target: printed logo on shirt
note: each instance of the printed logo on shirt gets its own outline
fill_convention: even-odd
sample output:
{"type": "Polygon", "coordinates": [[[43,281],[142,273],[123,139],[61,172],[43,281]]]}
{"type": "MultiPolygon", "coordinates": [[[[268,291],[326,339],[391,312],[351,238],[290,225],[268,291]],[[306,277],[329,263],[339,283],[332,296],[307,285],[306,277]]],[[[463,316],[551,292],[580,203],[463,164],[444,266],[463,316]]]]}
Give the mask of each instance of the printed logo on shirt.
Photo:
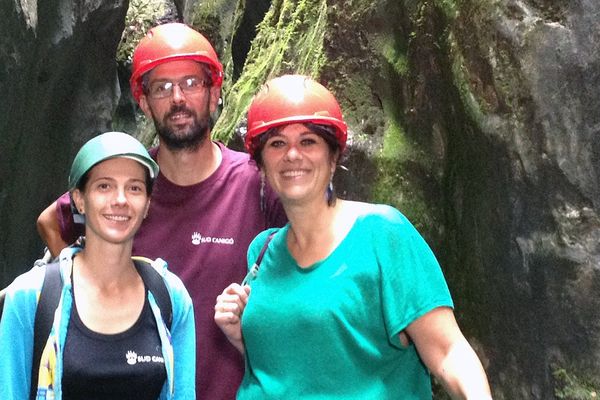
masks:
{"type": "Polygon", "coordinates": [[[230,237],[229,238],[225,237],[219,237],[203,236],[198,232],[194,232],[191,237],[191,241],[193,245],[198,245],[208,243],[217,244],[234,245],[235,243],[234,239],[230,237]]]}
{"type": "Polygon", "coordinates": [[[145,363],[149,362],[158,363],[163,363],[164,365],[164,358],[159,356],[152,356],[148,355],[144,356],[139,355],[134,351],[129,350],[126,354],[127,363],[130,365],[134,365],[138,363],[145,363]]]}

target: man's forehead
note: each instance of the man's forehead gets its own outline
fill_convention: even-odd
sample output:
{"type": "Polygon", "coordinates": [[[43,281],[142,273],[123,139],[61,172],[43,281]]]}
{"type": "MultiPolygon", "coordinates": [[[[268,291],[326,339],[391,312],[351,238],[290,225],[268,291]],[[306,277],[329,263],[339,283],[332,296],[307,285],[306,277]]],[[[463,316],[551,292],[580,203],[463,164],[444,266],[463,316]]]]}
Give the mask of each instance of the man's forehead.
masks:
{"type": "Polygon", "coordinates": [[[208,77],[209,69],[207,65],[191,60],[177,60],[175,61],[169,61],[158,65],[148,72],[149,79],[161,79],[173,77],[178,77],[190,75],[197,75],[201,77],[208,77]]]}

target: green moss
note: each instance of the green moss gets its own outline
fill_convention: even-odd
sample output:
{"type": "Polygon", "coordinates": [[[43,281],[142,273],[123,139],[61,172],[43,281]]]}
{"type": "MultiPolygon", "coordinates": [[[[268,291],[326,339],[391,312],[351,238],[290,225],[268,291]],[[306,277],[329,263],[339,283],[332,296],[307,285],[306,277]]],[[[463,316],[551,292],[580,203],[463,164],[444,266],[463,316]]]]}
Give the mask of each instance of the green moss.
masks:
{"type": "Polygon", "coordinates": [[[390,35],[376,37],[373,41],[375,46],[383,57],[388,63],[396,74],[400,77],[407,77],[409,70],[409,62],[406,53],[397,48],[397,39],[390,35]]]}
{"type": "Polygon", "coordinates": [[[385,158],[395,158],[402,159],[406,158],[409,151],[409,146],[407,143],[405,133],[397,120],[390,120],[389,125],[384,136],[382,155],[385,158]]]}
{"type": "MultiPolygon", "coordinates": [[[[375,157],[378,170],[378,178],[373,187],[372,198],[373,202],[390,204],[403,212],[415,225],[421,231],[430,229],[434,225],[431,216],[431,211],[425,200],[422,184],[418,177],[421,171],[429,169],[429,159],[423,153],[418,146],[409,142],[403,128],[396,119],[388,119],[384,136],[382,149],[379,155],[375,157]]],[[[392,106],[389,101],[384,103],[384,111],[392,106]]]]}
{"type": "Polygon", "coordinates": [[[563,368],[558,367],[553,371],[553,375],[555,382],[555,394],[558,399],[575,400],[593,400],[598,398],[598,394],[600,391],[600,381],[596,378],[587,378],[575,375],[574,373],[568,371],[563,368]]]}
{"type": "Polygon", "coordinates": [[[392,205],[398,208],[403,208],[406,202],[407,186],[407,181],[402,173],[402,164],[406,157],[408,151],[405,139],[405,134],[399,125],[393,121],[389,121],[384,137],[383,145],[379,155],[375,156],[378,170],[378,179],[374,186],[372,195],[373,201],[392,205]]]}
{"type": "MultiPolygon", "coordinates": [[[[486,115],[508,113],[519,114],[523,100],[529,96],[528,85],[522,74],[522,67],[518,61],[514,59],[513,46],[502,38],[495,37],[487,27],[494,24],[497,11],[489,2],[475,0],[461,7],[461,13],[457,14],[455,10],[450,12],[448,33],[442,40],[442,47],[447,50],[450,62],[452,78],[468,117],[481,128],[485,128],[486,115]],[[495,43],[491,48],[489,43],[495,43]]],[[[437,4],[443,9],[450,2],[438,0],[437,4]]],[[[534,42],[538,43],[538,38],[533,38],[534,42]]]]}
{"type": "Polygon", "coordinates": [[[461,101],[470,119],[475,122],[480,126],[485,118],[485,114],[476,96],[472,91],[469,82],[469,73],[464,58],[460,52],[458,45],[454,39],[454,37],[451,33],[448,37],[448,43],[450,50],[450,56],[453,82],[461,98],[461,101]]]}
{"type": "Polygon", "coordinates": [[[209,0],[197,3],[191,12],[190,25],[207,37],[215,49],[223,66],[224,72],[224,77],[222,91],[224,94],[230,89],[232,84],[231,79],[233,75],[232,44],[234,40],[234,36],[242,19],[246,1],[214,0],[209,0]]]}
{"type": "MultiPolygon", "coordinates": [[[[219,56],[221,62],[227,71],[227,65],[231,63],[231,44],[237,28],[243,16],[244,7],[245,1],[215,0],[206,0],[196,4],[191,13],[189,24],[208,38],[219,56]]],[[[226,73],[226,77],[231,76],[226,73]]]]}
{"type": "Polygon", "coordinates": [[[332,82],[329,82],[329,87],[336,97],[344,113],[345,121],[352,127],[356,127],[353,137],[354,142],[359,141],[361,135],[367,141],[372,141],[381,136],[385,122],[383,114],[380,105],[375,103],[373,97],[370,92],[370,84],[369,77],[365,75],[353,75],[351,79],[347,78],[332,82]]]}
{"type": "Polygon", "coordinates": [[[201,7],[197,7],[194,12],[190,23],[193,27],[204,35],[215,48],[217,53],[221,54],[223,50],[221,47],[223,41],[221,35],[219,10],[215,1],[203,1],[201,7]]]}
{"type": "Polygon", "coordinates": [[[423,197],[423,193],[412,183],[410,178],[403,169],[404,164],[398,160],[386,158],[379,158],[377,162],[379,173],[379,178],[373,188],[372,195],[372,202],[388,204],[393,206],[402,211],[413,223],[419,231],[426,234],[435,225],[432,225],[431,210],[427,205],[423,197]]]}
{"type": "Polygon", "coordinates": [[[129,7],[126,15],[125,26],[121,40],[118,46],[116,57],[118,63],[125,65],[131,64],[133,52],[138,43],[145,35],[150,27],[152,27],[157,19],[165,14],[165,5],[163,1],[147,0],[130,0],[129,7]]]}
{"type": "Polygon", "coordinates": [[[434,2],[436,6],[440,8],[443,12],[446,17],[449,21],[453,20],[456,16],[458,12],[458,9],[455,0],[435,0],[434,2]]]}
{"type": "Polygon", "coordinates": [[[303,0],[299,1],[279,0],[272,3],[271,7],[258,27],[258,33],[252,44],[244,69],[239,79],[229,88],[223,88],[226,105],[213,130],[213,138],[227,142],[232,138],[236,128],[244,116],[253,96],[264,82],[273,77],[287,73],[298,73],[317,77],[324,62],[323,47],[323,40],[327,19],[327,2],[322,0],[303,0]]]}
{"type": "MultiPolygon", "coordinates": [[[[116,60],[119,67],[119,72],[123,81],[129,77],[133,53],[134,49],[150,28],[156,24],[158,20],[168,14],[168,7],[166,2],[153,0],[131,0],[126,14],[125,25],[120,42],[117,49],[116,60]]],[[[123,93],[120,106],[113,115],[112,129],[129,132],[140,139],[146,145],[150,145],[156,141],[154,127],[151,121],[147,121],[139,108],[131,109],[131,98],[127,93],[123,93]]],[[[129,91],[128,86],[121,89],[129,91]]]]}

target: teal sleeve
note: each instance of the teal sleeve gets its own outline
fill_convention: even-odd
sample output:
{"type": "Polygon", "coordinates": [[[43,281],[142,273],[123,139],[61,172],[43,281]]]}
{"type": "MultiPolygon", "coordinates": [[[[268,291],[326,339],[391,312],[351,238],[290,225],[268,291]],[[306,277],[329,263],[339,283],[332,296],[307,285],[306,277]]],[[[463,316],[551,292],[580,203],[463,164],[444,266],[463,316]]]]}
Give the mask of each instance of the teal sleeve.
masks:
{"type": "Polygon", "coordinates": [[[30,389],[33,346],[33,332],[38,293],[41,289],[45,268],[36,267],[28,272],[16,278],[7,290],[2,318],[0,322],[0,351],[2,355],[0,359],[0,399],[28,399],[30,389]]]}
{"type": "Polygon", "coordinates": [[[168,271],[167,278],[172,293],[173,309],[173,321],[171,329],[171,338],[173,346],[174,360],[174,399],[182,400],[195,399],[195,384],[196,342],[194,314],[192,302],[190,295],[179,278],[168,271]]]}
{"type": "Polygon", "coordinates": [[[414,321],[428,312],[438,307],[454,307],[448,287],[437,259],[426,242],[406,217],[397,210],[388,206],[382,206],[382,211],[379,215],[380,221],[376,221],[373,238],[380,267],[383,311],[386,328],[390,342],[395,346],[399,346],[397,335],[414,321]]]}

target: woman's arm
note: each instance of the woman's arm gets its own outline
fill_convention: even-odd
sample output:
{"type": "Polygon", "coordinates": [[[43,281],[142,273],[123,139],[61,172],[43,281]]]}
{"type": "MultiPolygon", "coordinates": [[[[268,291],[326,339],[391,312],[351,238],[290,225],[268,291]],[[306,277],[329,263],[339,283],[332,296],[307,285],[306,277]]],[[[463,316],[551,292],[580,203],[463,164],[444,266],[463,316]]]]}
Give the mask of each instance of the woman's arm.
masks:
{"type": "Polygon", "coordinates": [[[452,309],[447,307],[440,307],[432,310],[416,320],[407,327],[406,331],[415,344],[420,357],[431,372],[440,381],[451,396],[456,399],[471,399],[484,400],[492,398],[490,389],[484,369],[478,357],[460,330],[455,319],[452,309]]]}
{"type": "Polygon", "coordinates": [[[28,399],[30,390],[33,347],[33,335],[35,312],[37,305],[35,284],[41,285],[45,269],[35,269],[18,277],[7,289],[3,313],[0,322],[0,348],[2,352],[0,359],[0,399],[28,399]]]}
{"type": "Polygon", "coordinates": [[[233,283],[226,288],[217,298],[214,320],[226,336],[232,345],[237,348],[240,353],[244,355],[245,351],[243,342],[241,326],[241,317],[247,303],[250,290],[250,286],[241,286],[237,283],[233,283]]]}

